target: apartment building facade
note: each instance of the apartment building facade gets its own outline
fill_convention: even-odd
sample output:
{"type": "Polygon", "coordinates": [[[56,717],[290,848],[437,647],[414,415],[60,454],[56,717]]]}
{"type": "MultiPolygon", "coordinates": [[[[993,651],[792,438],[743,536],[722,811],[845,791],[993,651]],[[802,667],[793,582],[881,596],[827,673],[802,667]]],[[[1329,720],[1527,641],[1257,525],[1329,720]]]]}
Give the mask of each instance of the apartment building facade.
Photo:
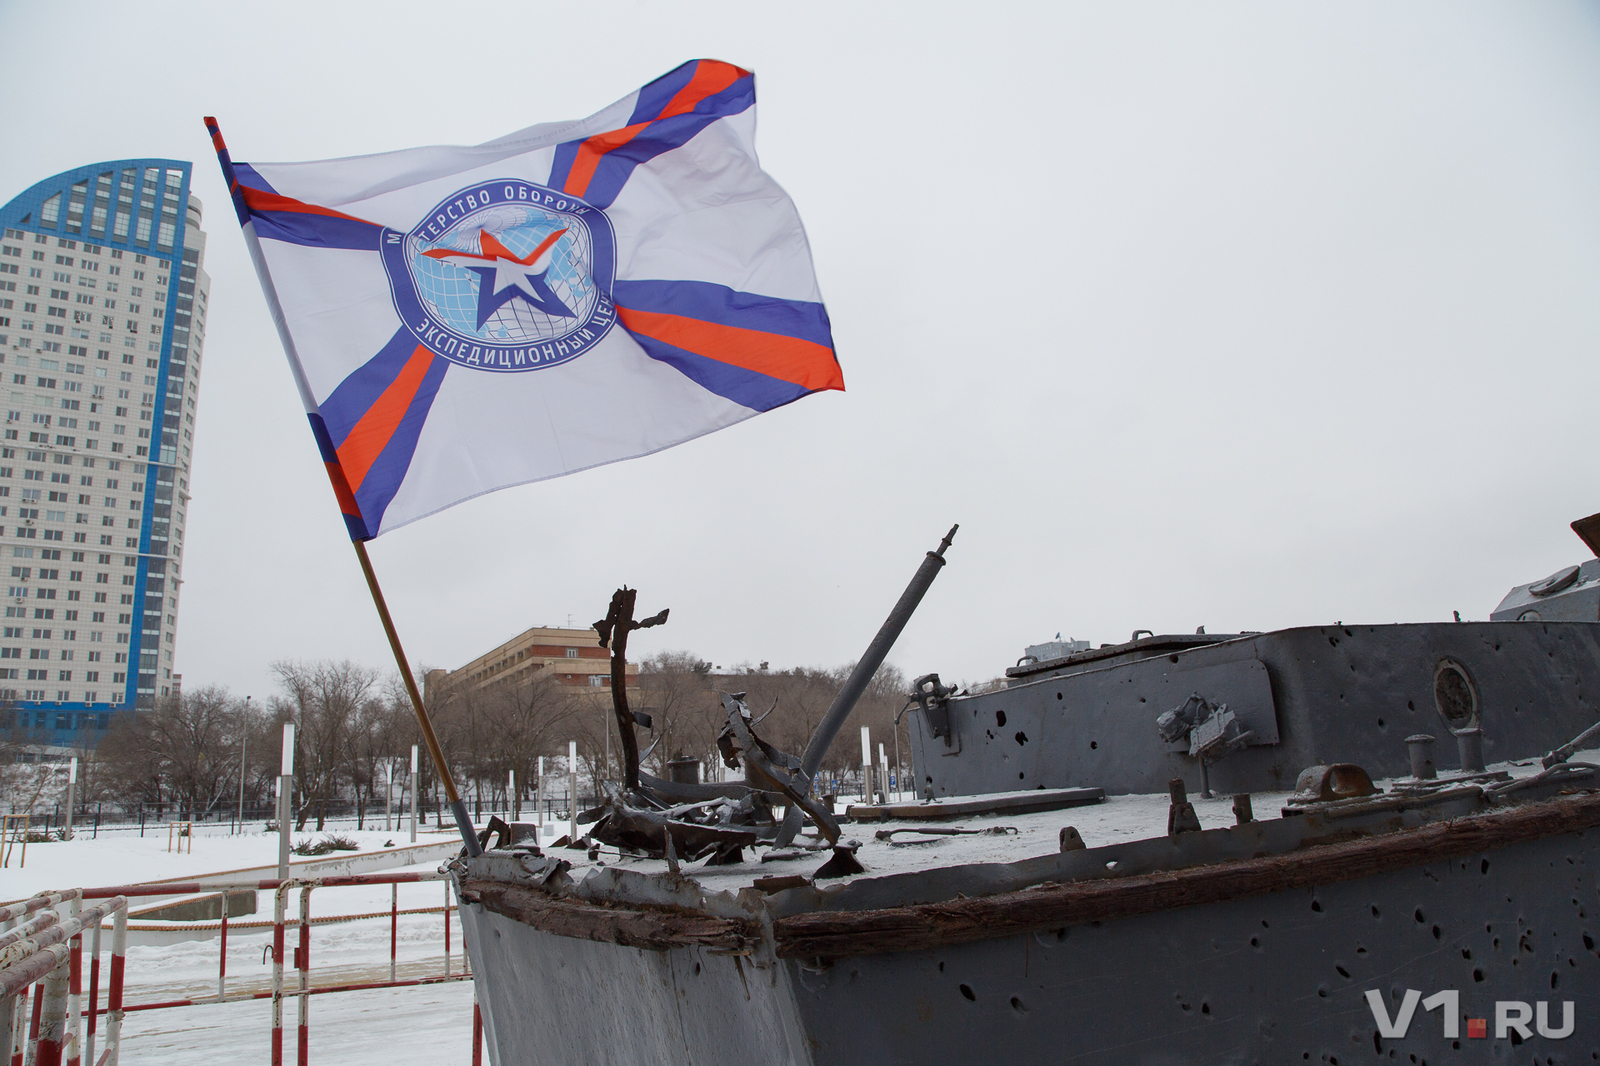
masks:
{"type": "Polygon", "coordinates": [[[129,159],[90,164],[43,180],[0,207],[0,395],[4,400],[3,436],[0,440],[0,578],[5,581],[0,637],[0,731],[23,730],[44,743],[84,743],[111,726],[115,715],[151,705],[172,690],[195,417],[210,281],[205,271],[201,203],[190,193],[191,163],[167,159],[129,159]]]}

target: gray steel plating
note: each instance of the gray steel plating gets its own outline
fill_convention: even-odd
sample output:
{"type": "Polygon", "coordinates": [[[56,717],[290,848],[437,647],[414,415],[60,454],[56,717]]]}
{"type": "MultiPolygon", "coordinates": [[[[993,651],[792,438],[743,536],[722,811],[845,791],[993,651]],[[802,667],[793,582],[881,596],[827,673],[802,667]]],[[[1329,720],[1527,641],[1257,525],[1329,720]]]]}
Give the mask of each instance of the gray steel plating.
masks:
{"type": "MultiPolygon", "coordinates": [[[[1429,1061],[1503,1062],[1537,1051],[1537,1062],[1574,1063],[1600,1053],[1600,831],[1586,830],[1536,838],[1445,861],[1405,866],[1361,878],[941,947],[854,956],[823,963],[777,958],[770,936],[737,955],[695,946],[653,950],[545,932],[468,900],[461,912],[485,1020],[491,1061],[500,1066],[549,1061],[702,1066],[970,1063],[1003,1060],[1016,1066],[1069,1063],[1091,1066],[1429,1061]],[[1445,1010],[1415,1008],[1403,1032],[1384,1036],[1382,1024],[1397,1019],[1412,988],[1425,997],[1455,990],[1456,1002],[1445,1010]],[[1529,1033],[1496,1032],[1497,1000],[1528,1005],[1529,1033]],[[1570,1001],[1575,1028],[1565,1037],[1539,1034],[1533,1012],[1542,1000],[1550,1034],[1561,1028],[1570,1001]],[[1486,1036],[1474,1036],[1471,1019],[1486,1019],[1486,1036]],[[1368,1001],[1377,992],[1383,1023],[1368,1001]]],[[[1028,881],[1042,864],[1095,865],[1109,853],[1171,869],[1214,851],[1213,860],[1260,844],[1275,852],[1328,830],[1314,816],[1020,862],[1006,880],[1028,881]]],[[[832,904],[891,906],[917,896],[947,897],[956,881],[981,894],[973,875],[1006,873],[1008,868],[953,869],[860,882],[832,904]]],[[[812,889],[770,897],[762,925],[814,903],[812,889]]],[[[1436,817],[1459,816],[1472,802],[1461,794],[1434,800],[1436,817]]],[[[684,884],[635,879],[628,896],[684,884]]],[[[1351,820],[1375,830],[1385,815],[1377,811],[1351,820]]]]}
{"type": "Polygon", "coordinates": [[[1185,741],[1164,742],[1156,731],[1155,718],[1195,694],[1228,706],[1253,735],[1246,746],[1210,766],[1210,785],[1223,793],[1289,790],[1307,765],[1355,762],[1379,777],[1408,774],[1406,736],[1481,726],[1483,757],[1490,762],[1539,757],[1578,734],[1600,716],[1600,622],[1489,622],[1305,627],[1251,635],[1158,637],[1009,670],[1010,688],[947,700],[950,737],[933,736],[925,711],[911,710],[909,732],[918,790],[940,798],[1037,788],[1093,786],[1112,794],[1161,792],[1177,776],[1198,792],[1201,772],[1185,741]]]}

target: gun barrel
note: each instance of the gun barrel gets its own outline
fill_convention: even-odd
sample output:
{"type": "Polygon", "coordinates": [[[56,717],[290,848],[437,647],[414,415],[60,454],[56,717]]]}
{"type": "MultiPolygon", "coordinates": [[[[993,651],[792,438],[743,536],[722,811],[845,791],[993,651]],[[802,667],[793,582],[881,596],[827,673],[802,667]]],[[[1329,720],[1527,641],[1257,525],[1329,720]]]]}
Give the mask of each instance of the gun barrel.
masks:
{"type": "Polygon", "coordinates": [[[960,525],[953,525],[936,550],[928,552],[905,590],[827,711],[809,741],[802,758],[802,768],[808,776],[814,776],[836,737],[873,676],[884,660],[945,562],[944,555],[960,525]]]}

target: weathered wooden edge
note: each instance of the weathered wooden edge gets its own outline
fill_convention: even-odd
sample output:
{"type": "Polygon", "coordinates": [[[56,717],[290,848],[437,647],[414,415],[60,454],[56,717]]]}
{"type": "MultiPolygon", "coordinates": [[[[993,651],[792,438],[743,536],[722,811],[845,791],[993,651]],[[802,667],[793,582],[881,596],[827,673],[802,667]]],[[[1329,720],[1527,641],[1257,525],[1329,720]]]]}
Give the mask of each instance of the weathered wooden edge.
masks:
{"type": "Polygon", "coordinates": [[[698,946],[731,953],[747,953],[760,939],[759,925],[753,920],[730,919],[665,908],[607,906],[567,897],[557,897],[527,886],[480,880],[465,880],[461,886],[464,900],[482,904],[486,909],[539,930],[562,936],[653,950],[698,946]]]}
{"type": "Polygon", "coordinates": [[[1291,853],[1125,877],[1044,886],[984,897],[877,910],[803,913],[778,919],[773,926],[779,957],[828,959],[934,948],[1262,895],[1281,890],[1326,885],[1435,862],[1600,825],[1600,793],[1545,801],[1501,812],[1470,816],[1376,837],[1311,847],[1291,853]]]}

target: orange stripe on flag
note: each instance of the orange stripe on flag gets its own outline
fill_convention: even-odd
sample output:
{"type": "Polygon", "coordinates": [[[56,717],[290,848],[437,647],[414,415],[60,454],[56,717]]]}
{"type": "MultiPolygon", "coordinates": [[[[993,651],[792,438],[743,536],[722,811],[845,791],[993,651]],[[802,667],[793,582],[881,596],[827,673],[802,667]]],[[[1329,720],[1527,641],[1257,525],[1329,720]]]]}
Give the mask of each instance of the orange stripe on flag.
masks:
{"type": "Polygon", "coordinates": [[[831,349],[818,343],[766,332],[722,325],[676,315],[634,310],[617,306],[618,316],[628,330],[711,359],[793,383],[809,390],[844,389],[841,370],[831,349]]]}
{"type": "Polygon", "coordinates": [[[330,462],[325,462],[325,466],[342,513],[360,518],[360,511],[342,471],[338,463],[330,462]]]}
{"type": "Polygon", "coordinates": [[[350,431],[345,440],[336,450],[351,492],[358,492],[371,467],[387,445],[410,406],[434,358],[434,353],[419,345],[394,381],[390,384],[350,431]]]}
{"type": "Polygon", "coordinates": [[[730,64],[718,61],[701,60],[697,65],[696,73],[655,119],[593,136],[579,146],[562,191],[571,195],[584,196],[601,159],[605,154],[630,142],[652,122],[691,112],[700,101],[723,90],[748,72],[730,64]]]}
{"type": "Polygon", "coordinates": [[[372,225],[368,220],[358,218],[338,211],[246,186],[241,190],[247,206],[253,211],[285,211],[314,214],[366,223],[372,225]]]}
{"type": "Polygon", "coordinates": [[[571,195],[584,196],[601,159],[606,153],[627,143],[648,126],[647,122],[632,125],[590,137],[579,147],[569,172],[563,191],[571,195]]]}
{"type": "Polygon", "coordinates": [[[658,116],[658,120],[690,112],[700,101],[725,89],[748,72],[730,64],[718,61],[701,60],[697,65],[696,72],[689,82],[674,97],[658,116]]]}

